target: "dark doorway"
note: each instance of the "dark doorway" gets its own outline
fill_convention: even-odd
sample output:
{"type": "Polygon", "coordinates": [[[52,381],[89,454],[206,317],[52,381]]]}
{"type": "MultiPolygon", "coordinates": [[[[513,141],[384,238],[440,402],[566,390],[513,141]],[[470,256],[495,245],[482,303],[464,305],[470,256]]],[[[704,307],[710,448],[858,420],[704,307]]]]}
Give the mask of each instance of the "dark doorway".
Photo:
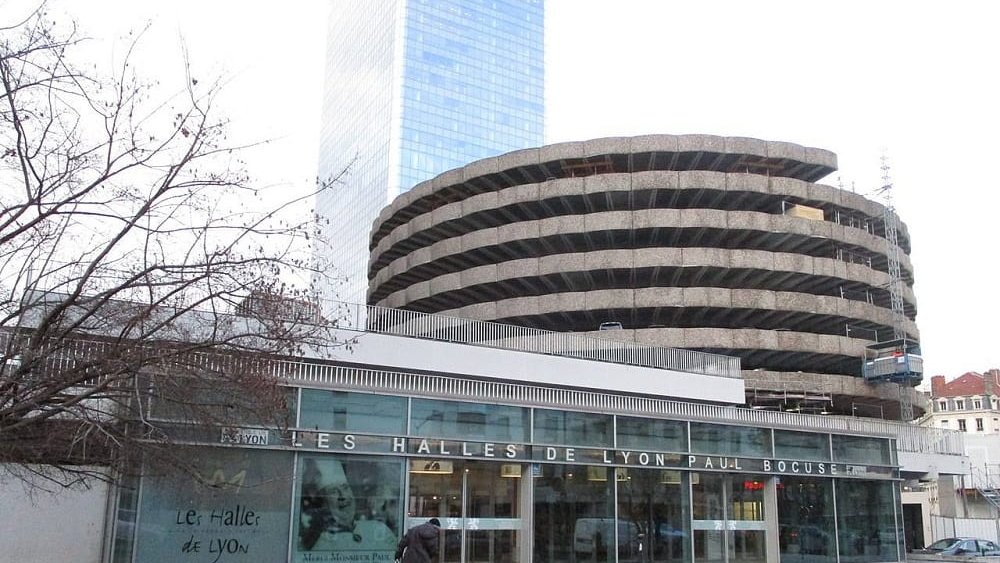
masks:
{"type": "Polygon", "coordinates": [[[907,552],[916,549],[921,549],[925,546],[923,532],[922,510],[920,504],[903,504],[905,548],[907,552]]]}

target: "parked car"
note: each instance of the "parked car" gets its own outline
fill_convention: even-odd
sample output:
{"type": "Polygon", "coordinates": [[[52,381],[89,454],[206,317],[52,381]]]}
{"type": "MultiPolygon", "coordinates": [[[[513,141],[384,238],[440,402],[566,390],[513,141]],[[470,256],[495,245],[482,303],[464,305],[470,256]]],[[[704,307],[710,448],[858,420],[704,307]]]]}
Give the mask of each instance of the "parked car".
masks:
{"type": "Polygon", "coordinates": [[[1000,547],[995,542],[988,540],[973,538],[945,538],[935,542],[923,549],[913,551],[913,553],[945,556],[962,555],[989,556],[1000,556],[1000,547]]]}

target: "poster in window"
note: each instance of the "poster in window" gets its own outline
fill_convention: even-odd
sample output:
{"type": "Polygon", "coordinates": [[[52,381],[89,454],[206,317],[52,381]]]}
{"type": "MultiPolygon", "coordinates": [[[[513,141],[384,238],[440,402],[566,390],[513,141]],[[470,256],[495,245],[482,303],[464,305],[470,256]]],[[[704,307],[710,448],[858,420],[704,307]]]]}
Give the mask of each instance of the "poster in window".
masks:
{"type": "Polygon", "coordinates": [[[401,462],[373,460],[355,457],[345,458],[328,455],[306,455],[301,457],[298,470],[299,482],[296,493],[296,512],[295,562],[338,562],[367,563],[392,562],[396,546],[400,536],[401,508],[401,462]]]}
{"type": "Polygon", "coordinates": [[[288,517],[294,465],[291,453],[229,448],[193,448],[183,454],[192,461],[202,478],[198,479],[189,474],[157,474],[157,468],[149,468],[143,481],[136,538],[136,562],[165,561],[189,563],[254,563],[264,561],[282,561],[286,559],[289,539],[288,517]]]}

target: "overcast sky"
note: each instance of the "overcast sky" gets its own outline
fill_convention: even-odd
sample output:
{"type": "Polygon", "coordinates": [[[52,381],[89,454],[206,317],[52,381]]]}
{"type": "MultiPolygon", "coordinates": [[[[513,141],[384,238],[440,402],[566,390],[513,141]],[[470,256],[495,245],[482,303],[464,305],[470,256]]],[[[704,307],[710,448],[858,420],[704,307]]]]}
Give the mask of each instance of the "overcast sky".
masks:
{"type": "MultiPolygon", "coordinates": [[[[770,2],[547,0],[547,134],[549,142],[652,133],[704,133],[789,141],[837,152],[841,169],[823,182],[867,193],[881,185],[880,156],[889,155],[896,207],[912,235],[918,315],[927,374],[956,375],[1000,366],[1000,300],[998,296],[1000,187],[989,167],[1000,155],[1000,33],[996,33],[1000,4],[989,2],[770,2]]],[[[183,78],[181,43],[187,46],[196,76],[225,77],[226,88],[217,105],[231,118],[233,137],[242,141],[273,140],[249,155],[251,171],[265,182],[304,190],[315,179],[327,3],[319,0],[288,2],[233,0],[111,1],[91,2],[55,0],[52,13],[72,13],[86,34],[102,39],[90,47],[97,64],[122,56],[113,39],[153,22],[143,41],[143,72],[167,82],[183,78]]],[[[0,13],[12,14],[23,0],[0,0],[0,13]]]]}

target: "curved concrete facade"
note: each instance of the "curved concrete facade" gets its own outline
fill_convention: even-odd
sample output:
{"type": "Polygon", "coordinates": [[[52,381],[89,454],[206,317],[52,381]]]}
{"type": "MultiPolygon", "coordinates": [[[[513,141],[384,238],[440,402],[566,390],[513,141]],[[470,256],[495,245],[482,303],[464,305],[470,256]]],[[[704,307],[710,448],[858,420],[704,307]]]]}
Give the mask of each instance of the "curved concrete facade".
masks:
{"type": "MultiPolygon", "coordinates": [[[[877,333],[882,341],[892,336],[887,250],[881,203],[816,182],[836,169],[836,156],[828,151],[786,143],[701,135],[659,135],[556,144],[480,160],[420,184],[384,208],[372,227],[368,301],[373,304],[564,331],[594,332],[602,322],[620,322],[625,330],[601,335],[741,357],[751,404],[762,393],[782,401],[858,414],[859,404],[890,419],[898,410],[898,390],[894,384],[866,385],[859,377],[862,353],[877,333]]],[[[908,230],[900,223],[898,241],[909,337],[918,339],[908,230]]],[[[911,388],[901,390],[911,394],[918,415],[925,404],[911,388]]]]}

